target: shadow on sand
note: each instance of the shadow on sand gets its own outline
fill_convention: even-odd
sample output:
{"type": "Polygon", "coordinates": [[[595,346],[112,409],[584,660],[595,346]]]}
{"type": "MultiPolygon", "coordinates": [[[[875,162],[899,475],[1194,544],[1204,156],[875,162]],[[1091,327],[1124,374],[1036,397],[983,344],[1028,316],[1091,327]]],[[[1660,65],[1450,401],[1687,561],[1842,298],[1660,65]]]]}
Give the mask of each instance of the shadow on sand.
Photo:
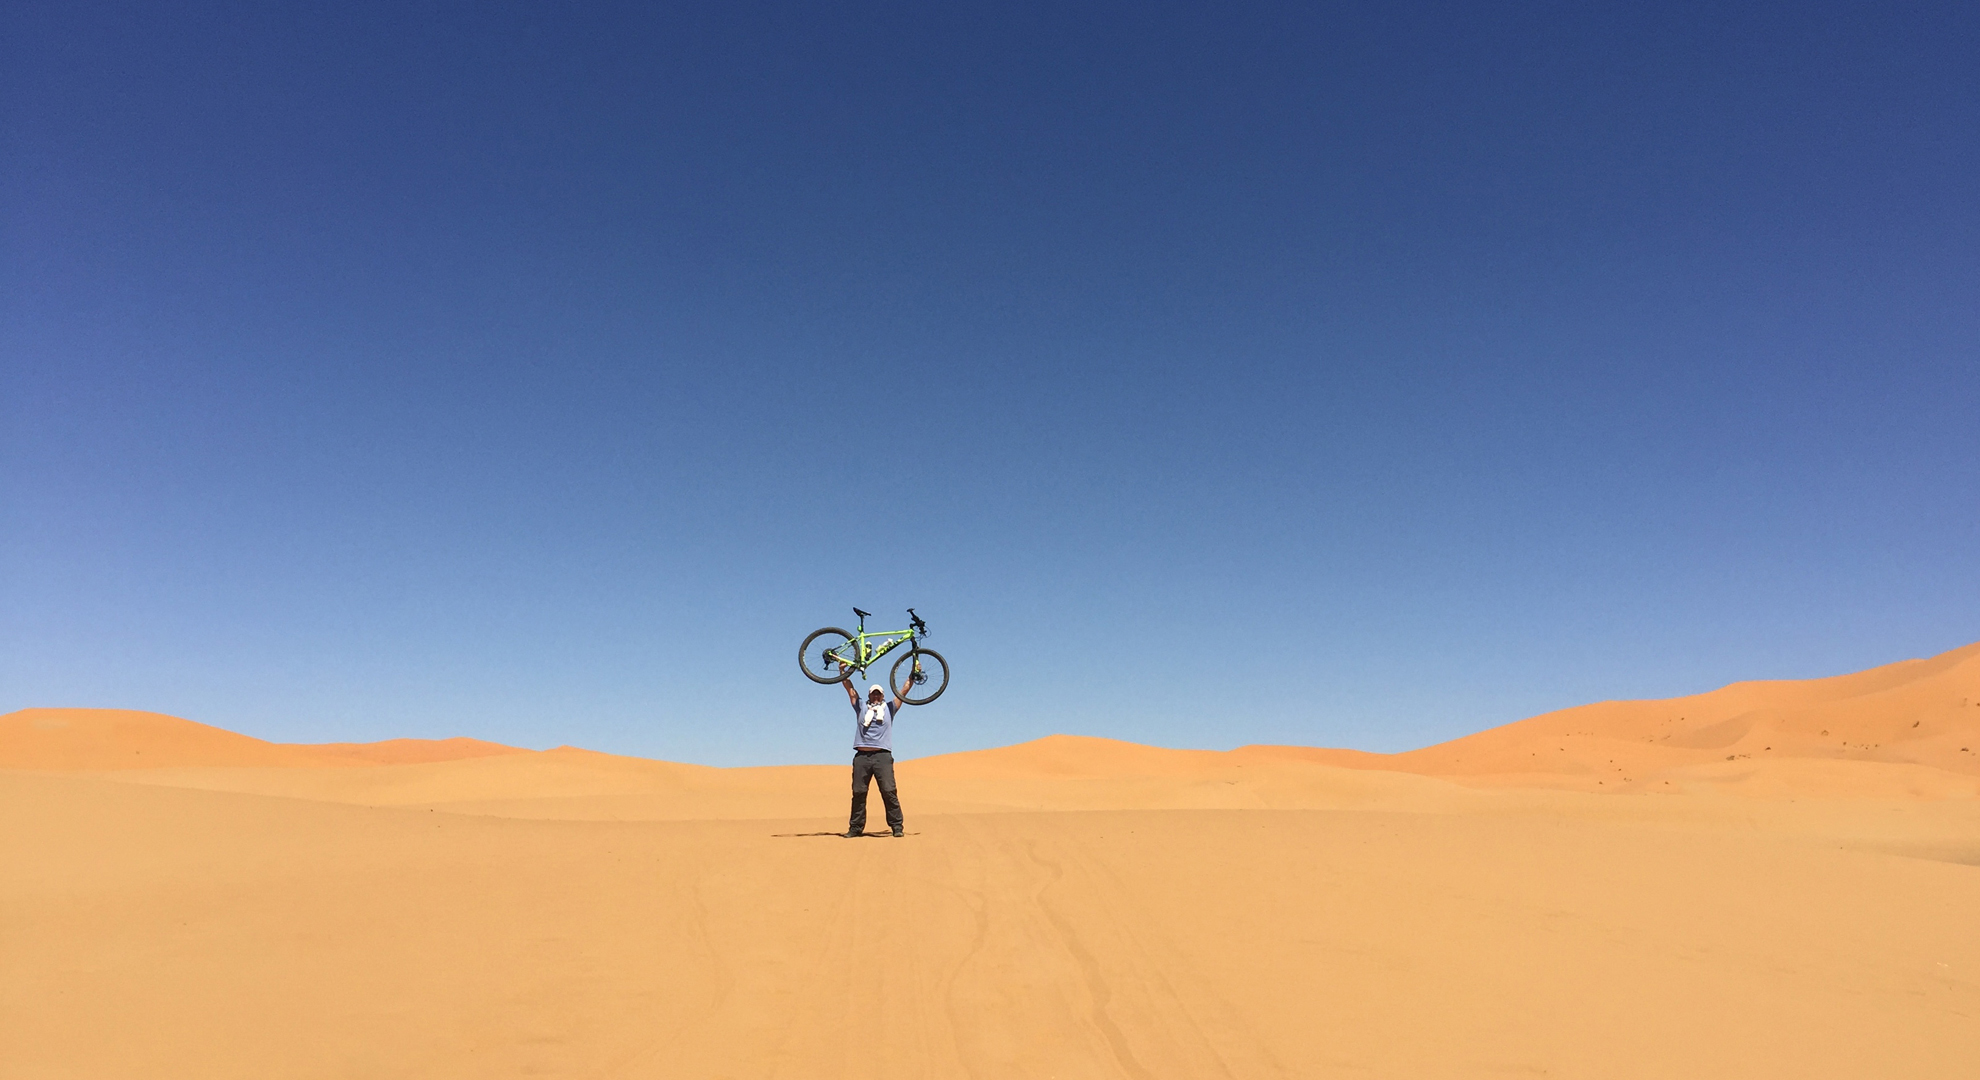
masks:
{"type": "MultiPolygon", "coordinates": [[[[828,832],[812,832],[771,834],[777,838],[796,838],[819,837],[848,838],[843,832],[828,832]]],[[[861,834],[860,838],[893,838],[889,832],[875,832],[869,831],[861,834]]],[[[910,836],[919,835],[915,832],[909,831],[905,835],[910,836]]]]}

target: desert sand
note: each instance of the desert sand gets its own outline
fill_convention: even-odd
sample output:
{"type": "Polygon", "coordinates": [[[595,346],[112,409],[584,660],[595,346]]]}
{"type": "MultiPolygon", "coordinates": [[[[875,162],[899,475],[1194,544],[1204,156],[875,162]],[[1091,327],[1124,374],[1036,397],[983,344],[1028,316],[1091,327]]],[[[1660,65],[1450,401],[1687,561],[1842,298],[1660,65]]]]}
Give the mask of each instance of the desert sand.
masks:
{"type": "Polygon", "coordinates": [[[844,840],[845,766],[715,769],[565,749],[534,752],[469,739],[288,746],[152,713],[30,708],[0,718],[0,1077],[51,1077],[1796,1077],[1973,1077],[1980,1048],[1980,646],[1832,679],[1739,684],[1685,699],[1590,704],[1395,756],[1290,746],[1190,752],[1070,736],[901,764],[909,837],[844,840]]]}

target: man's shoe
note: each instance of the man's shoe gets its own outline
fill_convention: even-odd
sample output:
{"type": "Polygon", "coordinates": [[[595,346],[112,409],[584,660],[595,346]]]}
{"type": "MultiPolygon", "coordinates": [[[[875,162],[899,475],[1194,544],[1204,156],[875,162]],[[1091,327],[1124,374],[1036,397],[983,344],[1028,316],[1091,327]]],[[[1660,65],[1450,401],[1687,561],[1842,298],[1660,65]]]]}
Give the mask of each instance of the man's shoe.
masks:
{"type": "Polygon", "coordinates": [[[846,838],[858,838],[864,835],[863,831],[855,830],[849,830],[842,835],[846,838]]]}
{"type": "Polygon", "coordinates": [[[899,827],[892,829],[892,836],[896,838],[904,837],[904,830],[899,827]]]}

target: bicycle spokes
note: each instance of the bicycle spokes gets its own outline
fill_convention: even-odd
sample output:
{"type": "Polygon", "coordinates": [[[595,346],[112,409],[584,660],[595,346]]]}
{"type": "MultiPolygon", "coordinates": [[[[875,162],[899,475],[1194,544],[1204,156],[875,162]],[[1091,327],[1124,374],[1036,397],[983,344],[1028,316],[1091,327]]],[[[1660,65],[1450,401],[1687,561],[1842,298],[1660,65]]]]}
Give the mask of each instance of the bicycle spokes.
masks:
{"type": "Polygon", "coordinates": [[[924,704],[941,695],[948,683],[949,675],[946,663],[938,653],[917,646],[895,662],[891,669],[889,681],[902,701],[912,705],[924,704]]]}
{"type": "Polygon", "coordinates": [[[816,682],[827,683],[838,682],[847,676],[841,667],[859,668],[856,640],[842,630],[835,628],[826,628],[816,632],[806,639],[801,649],[801,665],[806,676],[816,682]]]}

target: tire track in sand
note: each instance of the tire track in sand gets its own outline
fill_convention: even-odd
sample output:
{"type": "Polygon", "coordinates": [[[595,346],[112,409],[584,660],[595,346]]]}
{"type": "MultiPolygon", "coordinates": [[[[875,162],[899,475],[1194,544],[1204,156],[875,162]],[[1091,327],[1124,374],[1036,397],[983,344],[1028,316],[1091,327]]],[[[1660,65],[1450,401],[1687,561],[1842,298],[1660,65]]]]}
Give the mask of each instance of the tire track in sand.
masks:
{"type": "Polygon", "coordinates": [[[1044,893],[1065,880],[1063,866],[1037,854],[1037,841],[1025,841],[1025,853],[1031,861],[1047,870],[1050,876],[1033,892],[1033,903],[1057,933],[1059,942],[1080,968],[1092,1006],[1088,1018],[1102,1034],[1119,1072],[1136,1080],[1153,1080],[1153,1074],[1139,1062],[1125,1034],[1107,1011],[1113,996],[1108,980],[1099,963],[1086,947],[1069,920],[1044,900],[1044,893]]]}

